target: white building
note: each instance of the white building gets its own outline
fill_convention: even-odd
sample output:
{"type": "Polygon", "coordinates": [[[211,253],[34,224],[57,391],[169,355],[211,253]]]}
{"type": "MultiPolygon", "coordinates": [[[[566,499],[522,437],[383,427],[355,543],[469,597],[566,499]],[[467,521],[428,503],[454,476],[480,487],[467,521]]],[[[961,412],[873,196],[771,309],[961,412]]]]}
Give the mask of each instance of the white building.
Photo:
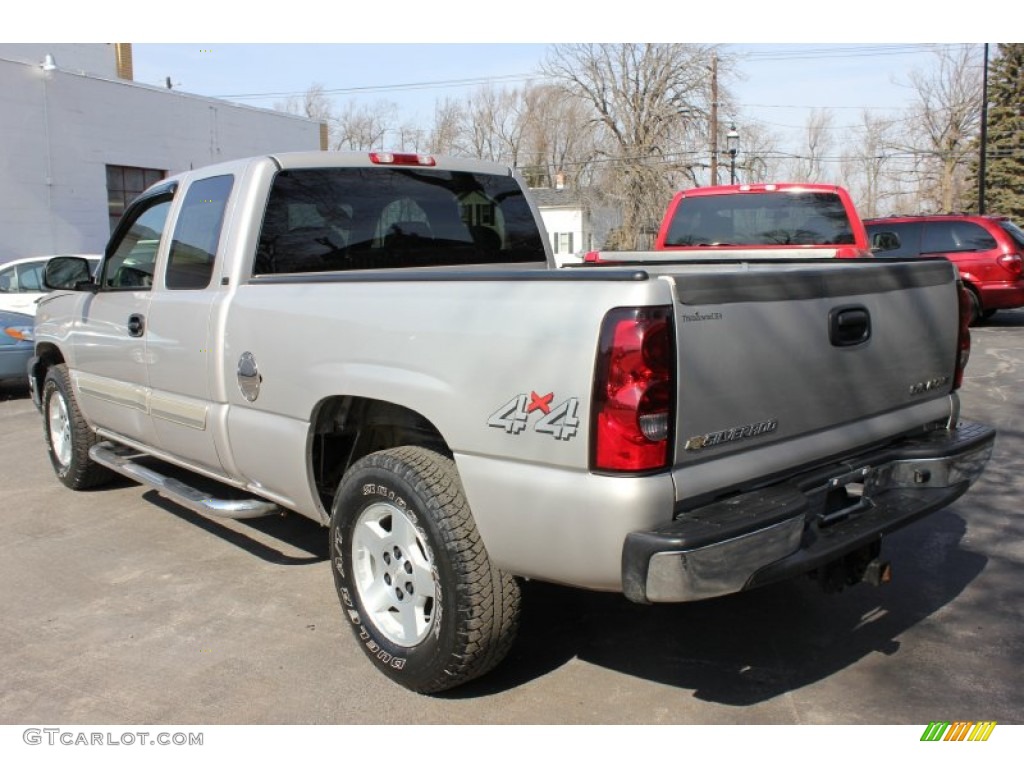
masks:
{"type": "Polygon", "coordinates": [[[563,264],[580,262],[584,253],[602,248],[611,229],[619,223],[619,214],[612,207],[595,205],[589,195],[567,189],[531,189],[530,192],[534,199],[551,243],[556,262],[559,266],[563,264]]]}
{"type": "Polygon", "coordinates": [[[0,44],[0,261],[43,254],[101,252],[126,203],[153,182],[168,175],[215,162],[271,152],[325,148],[326,132],[318,122],[301,117],[132,82],[131,44],[0,44]]]}

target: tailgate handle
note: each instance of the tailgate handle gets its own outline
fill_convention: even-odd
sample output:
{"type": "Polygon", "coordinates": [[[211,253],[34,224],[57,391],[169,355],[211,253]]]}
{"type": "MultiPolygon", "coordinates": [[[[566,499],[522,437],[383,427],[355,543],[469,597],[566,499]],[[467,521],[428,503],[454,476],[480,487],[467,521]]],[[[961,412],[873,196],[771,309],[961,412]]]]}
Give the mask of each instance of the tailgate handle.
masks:
{"type": "Polygon", "coordinates": [[[871,322],[870,315],[866,307],[860,306],[848,306],[833,309],[829,315],[829,337],[833,346],[842,347],[848,347],[862,344],[869,340],[871,333],[871,322]]]}

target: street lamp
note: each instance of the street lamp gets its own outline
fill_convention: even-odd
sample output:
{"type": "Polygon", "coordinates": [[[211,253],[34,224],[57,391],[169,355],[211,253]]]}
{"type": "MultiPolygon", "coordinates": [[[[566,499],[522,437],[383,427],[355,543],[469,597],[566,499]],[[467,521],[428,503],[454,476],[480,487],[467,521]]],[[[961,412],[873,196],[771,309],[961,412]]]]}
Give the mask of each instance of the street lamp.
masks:
{"type": "Polygon", "coordinates": [[[736,184],[736,158],[738,151],[739,136],[735,124],[731,124],[729,132],[726,134],[727,150],[730,157],[730,184],[736,184]]]}

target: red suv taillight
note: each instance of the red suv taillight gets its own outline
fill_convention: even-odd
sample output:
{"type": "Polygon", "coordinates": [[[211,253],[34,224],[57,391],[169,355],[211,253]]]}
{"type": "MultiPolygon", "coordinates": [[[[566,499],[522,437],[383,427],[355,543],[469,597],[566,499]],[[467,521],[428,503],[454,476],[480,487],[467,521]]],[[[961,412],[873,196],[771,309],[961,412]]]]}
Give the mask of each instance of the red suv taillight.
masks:
{"type": "Polygon", "coordinates": [[[599,471],[644,472],[667,468],[671,459],[671,445],[675,415],[675,349],[671,307],[615,308],[606,315],[602,326],[593,402],[592,468],[599,471]]]}
{"type": "Polygon", "coordinates": [[[1020,254],[1012,253],[1014,254],[1004,254],[997,259],[998,263],[1011,274],[1018,277],[1022,275],[1022,258],[1020,254]]]}
{"type": "Polygon", "coordinates": [[[973,300],[969,293],[969,289],[964,286],[962,282],[958,282],[959,314],[959,326],[957,346],[957,354],[952,389],[955,390],[961,387],[965,370],[970,356],[971,344],[970,325],[973,300]]]}

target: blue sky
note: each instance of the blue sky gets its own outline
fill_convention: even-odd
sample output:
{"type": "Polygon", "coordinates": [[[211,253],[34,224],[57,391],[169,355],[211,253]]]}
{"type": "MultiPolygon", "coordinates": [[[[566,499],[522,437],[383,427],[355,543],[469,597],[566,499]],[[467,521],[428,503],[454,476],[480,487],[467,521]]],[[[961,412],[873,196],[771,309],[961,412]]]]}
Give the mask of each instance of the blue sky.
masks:
{"type": "MultiPolygon", "coordinates": [[[[549,45],[500,43],[364,44],[354,43],[318,44],[278,43],[260,44],[199,42],[195,43],[134,43],[135,79],[161,86],[168,76],[177,90],[233,99],[254,106],[271,107],[291,94],[299,95],[315,81],[322,84],[340,104],[351,99],[372,102],[383,99],[397,103],[402,116],[428,128],[436,100],[463,96],[487,81],[496,86],[516,86],[535,79],[549,45]]],[[[725,45],[722,52],[737,55],[739,78],[723,80],[736,96],[737,112],[723,114],[723,121],[734,120],[742,136],[743,120],[757,119],[786,142],[795,140],[811,110],[830,109],[837,134],[858,122],[863,109],[896,113],[906,108],[911,93],[906,85],[911,71],[927,69],[935,56],[926,44],[842,43],[834,44],[766,44],[725,45]]]]}
{"type": "Polygon", "coordinates": [[[215,4],[207,0],[180,0],[164,6],[92,0],[89,4],[49,0],[45,16],[5,19],[0,35],[4,41],[98,42],[132,40],[136,80],[161,86],[168,76],[177,89],[267,107],[318,82],[337,92],[337,101],[386,99],[398,104],[401,117],[428,126],[436,99],[463,96],[481,83],[520,85],[535,75],[549,43],[580,41],[680,41],[741,40],[724,48],[738,55],[743,79],[729,81],[739,112],[721,119],[735,120],[742,137],[744,119],[765,123],[786,146],[795,141],[811,109],[831,109],[836,133],[858,122],[862,109],[896,112],[906,107],[910,93],[905,84],[911,71],[931,65],[927,41],[974,42],[990,29],[980,14],[966,15],[962,2],[930,1],[926,19],[915,5],[872,0],[830,7],[827,16],[819,0],[729,0],[723,3],[694,3],[647,0],[600,4],[591,0],[517,0],[511,3],[405,0],[356,4],[342,0],[289,0],[286,4],[215,4]],[[260,99],[247,94],[271,94],[260,99]]]}

